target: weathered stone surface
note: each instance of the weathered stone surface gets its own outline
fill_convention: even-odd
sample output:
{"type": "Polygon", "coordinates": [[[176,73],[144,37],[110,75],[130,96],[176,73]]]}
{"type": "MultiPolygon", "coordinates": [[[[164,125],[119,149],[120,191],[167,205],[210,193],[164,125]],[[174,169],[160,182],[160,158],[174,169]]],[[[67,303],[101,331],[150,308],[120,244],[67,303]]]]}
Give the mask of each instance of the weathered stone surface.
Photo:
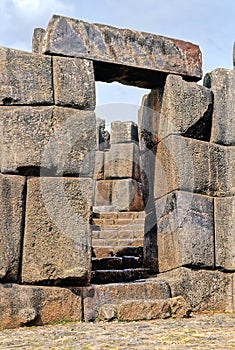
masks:
{"type": "Polygon", "coordinates": [[[95,200],[95,206],[108,206],[112,204],[112,191],[113,181],[111,180],[102,180],[100,181],[96,181],[95,200]]]}
{"type": "Polygon", "coordinates": [[[221,267],[227,270],[235,270],[235,197],[229,197],[225,198],[215,198],[214,206],[215,208],[215,256],[216,266],[221,267]]]}
{"type": "Polygon", "coordinates": [[[95,83],[94,76],[93,63],[88,60],[76,58],[61,57],[53,56],[53,71],[54,93],[55,103],[56,105],[67,106],[84,110],[94,110],[96,105],[95,96],[95,83]]]}
{"type": "Polygon", "coordinates": [[[35,28],[33,33],[32,42],[32,52],[35,53],[39,53],[40,51],[40,46],[43,38],[45,34],[45,29],[41,28],[35,28]]]}
{"type": "Polygon", "coordinates": [[[101,306],[98,311],[98,320],[101,321],[111,321],[115,319],[117,315],[117,306],[113,304],[105,304],[101,306]]]}
{"type": "Polygon", "coordinates": [[[30,178],[27,184],[27,201],[25,231],[22,270],[22,281],[25,283],[34,283],[39,282],[63,284],[71,280],[73,284],[82,285],[86,284],[89,280],[91,271],[91,239],[89,223],[90,215],[90,209],[92,202],[92,180],[83,178],[79,179],[75,178],[30,178]]]}
{"type": "Polygon", "coordinates": [[[201,53],[199,47],[191,43],[152,34],[124,29],[120,29],[104,25],[87,23],[79,20],[54,15],[50,21],[43,41],[41,47],[41,52],[74,57],[83,57],[95,61],[95,70],[96,80],[111,81],[117,81],[128,84],[151,88],[162,83],[168,73],[180,74],[184,76],[188,79],[198,81],[202,76],[202,70],[201,53]]]}
{"type": "Polygon", "coordinates": [[[124,179],[120,180],[113,181],[112,190],[112,206],[116,208],[117,211],[142,211],[144,210],[144,206],[142,192],[142,185],[138,182],[132,179],[124,179]]]}
{"type": "Polygon", "coordinates": [[[140,180],[140,173],[139,160],[140,154],[138,145],[134,143],[124,143],[122,144],[112,144],[110,150],[107,152],[105,152],[105,158],[104,173],[105,179],[131,178],[132,178],[138,181],[140,180]]]}
{"type": "Polygon", "coordinates": [[[232,274],[224,273],[219,271],[201,270],[193,270],[184,267],[160,274],[157,278],[164,280],[170,285],[172,297],[183,296],[193,311],[210,311],[233,312],[232,274]]]}
{"type": "Polygon", "coordinates": [[[89,287],[85,287],[83,290],[84,302],[84,315],[85,321],[90,321],[95,320],[97,316],[98,310],[102,305],[107,304],[118,304],[124,301],[129,300],[148,299],[152,300],[161,299],[165,299],[170,297],[170,291],[169,287],[167,283],[158,279],[157,281],[145,281],[145,283],[141,282],[134,282],[130,284],[126,283],[101,285],[93,285],[89,287]]]}
{"type": "Polygon", "coordinates": [[[138,142],[138,128],[137,124],[131,121],[124,122],[120,121],[116,121],[111,123],[110,143],[112,144],[119,143],[134,142],[138,142]]]}
{"type": "Polygon", "coordinates": [[[25,52],[2,47],[0,47],[0,105],[20,105],[25,104],[29,105],[46,104],[53,104],[52,70],[51,58],[43,55],[36,55],[25,52]]]}
{"type": "Polygon", "coordinates": [[[72,174],[92,177],[94,168],[94,150],[96,145],[95,132],[95,117],[93,112],[85,111],[81,111],[69,108],[51,107],[1,107],[1,141],[2,145],[1,160],[1,173],[17,173],[29,175],[39,174],[41,165],[41,173],[45,174],[49,170],[51,174],[59,175],[66,174],[72,174]]]}
{"type": "Polygon", "coordinates": [[[94,178],[97,180],[103,180],[104,176],[104,152],[100,151],[95,151],[95,161],[94,178]]]}
{"type": "Polygon", "coordinates": [[[170,309],[171,317],[176,318],[180,318],[189,317],[191,313],[191,309],[187,301],[181,296],[177,296],[177,297],[170,298],[167,300],[170,307],[170,309]]]}
{"type": "Polygon", "coordinates": [[[207,88],[197,84],[184,81],[181,76],[172,75],[168,75],[164,89],[162,105],[160,116],[158,135],[159,140],[171,134],[180,134],[189,137],[206,141],[210,141],[210,136],[212,116],[213,99],[212,92],[207,88]]]}
{"type": "Polygon", "coordinates": [[[235,71],[226,69],[219,68],[214,70],[206,75],[204,79],[204,85],[211,89],[213,93],[214,97],[213,117],[212,122],[212,126],[211,141],[219,144],[230,145],[235,145],[235,125],[234,121],[235,111],[235,95],[234,91],[235,87],[235,71]]]}
{"type": "Polygon", "coordinates": [[[214,234],[213,211],[213,198],[197,194],[193,194],[185,192],[177,191],[158,199],[155,203],[157,226],[157,237],[158,259],[159,271],[164,272],[178,267],[187,265],[200,267],[201,266],[214,267],[214,234]]]}
{"type": "Polygon", "coordinates": [[[5,175],[0,174],[0,191],[1,195],[0,210],[1,225],[0,234],[0,280],[14,282],[18,279],[19,266],[21,251],[21,245],[23,232],[23,215],[25,200],[25,177],[5,175]]]}
{"type": "Polygon", "coordinates": [[[158,256],[157,235],[157,223],[155,207],[151,210],[151,211],[147,213],[145,220],[144,233],[143,255],[143,263],[144,267],[151,269],[152,272],[157,273],[158,271],[158,256]]]}
{"type": "Polygon", "coordinates": [[[77,321],[81,321],[82,317],[81,298],[78,288],[76,295],[70,289],[54,287],[55,288],[46,287],[22,286],[14,284],[2,284],[0,287],[0,320],[1,328],[13,328],[22,326],[43,325],[50,322],[57,322],[66,320],[77,321]]]}

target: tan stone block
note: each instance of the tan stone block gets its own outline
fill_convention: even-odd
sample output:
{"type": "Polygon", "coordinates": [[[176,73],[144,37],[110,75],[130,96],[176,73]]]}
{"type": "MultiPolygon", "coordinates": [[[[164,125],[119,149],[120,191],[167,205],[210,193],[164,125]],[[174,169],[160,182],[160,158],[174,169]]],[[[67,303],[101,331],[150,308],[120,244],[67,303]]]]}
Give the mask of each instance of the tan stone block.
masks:
{"type": "Polygon", "coordinates": [[[81,295],[78,289],[75,295],[70,289],[54,287],[25,286],[13,284],[2,284],[0,287],[0,320],[1,328],[13,328],[23,326],[44,325],[50,322],[71,321],[82,321],[81,295]]]}
{"type": "Polygon", "coordinates": [[[23,220],[25,200],[25,177],[5,175],[0,174],[0,192],[1,194],[0,211],[1,228],[0,233],[0,280],[12,282],[16,282],[18,278],[20,260],[21,256],[21,247],[23,232],[23,220]]]}
{"type": "Polygon", "coordinates": [[[31,53],[0,47],[0,105],[22,105],[53,104],[52,70],[51,57],[43,55],[36,55],[31,53]]]}
{"type": "Polygon", "coordinates": [[[103,180],[99,181],[96,181],[95,201],[95,206],[106,206],[111,205],[112,187],[112,180],[103,180]]]}
{"type": "Polygon", "coordinates": [[[97,180],[103,180],[104,178],[104,152],[100,151],[95,151],[95,161],[94,178],[97,180]]]}
{"type": "Polygon", "coordinates": [[[89,221],[90,219],[90,210],[92,202],[92,179],[64,178],[30,178],[27,183],[27,198],[25,230],[23,253],[22,274],[22,282],[29,283],[47,282],[61,284],[71,281],[71,283],[78,285],[83,285],[89,282],[91,271],[91,237],[89,221]]]}
{"type": "Polygon", "coordinates": [[[114,180],[112,186],[112,206],[118,211],[143,211],[144,209],[143,197],[142,190],[142,185],[138,182],[132,179],[123,179],[119,180],[114,180]]]}
{"type": "Polygon", "coordinates": [[[53,72],[54,92],[55,104],[62,106],[69,106],[74,108],[90,110],[94,110],[96,105],[95,96],[95,81],[94,76],[93,61],[77,58],[73,58],[53,56],[53,72]]]}
{"type": "Polygon", "coordinates": [[[138,142],[138,128],[137,124],[131,121],[121,122],[123,121],[116,121],[111,123],[110,143],[112,144],[119,143],[134,142],[138,142]]]}
{"type": "Polygon", "coordinates": [[[45,34],[45,29],[41,28],[35,28],[33,33],[32,42],[32,52],[35,53],[39,53],[40,51],[40,46],[42,41],[45,34]]]}

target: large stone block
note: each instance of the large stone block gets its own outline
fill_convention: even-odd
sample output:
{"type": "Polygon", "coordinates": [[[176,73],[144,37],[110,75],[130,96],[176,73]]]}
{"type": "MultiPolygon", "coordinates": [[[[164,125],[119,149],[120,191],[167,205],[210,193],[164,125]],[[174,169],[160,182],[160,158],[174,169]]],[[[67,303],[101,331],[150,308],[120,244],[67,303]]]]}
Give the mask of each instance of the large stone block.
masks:
{"type": "Polygon", "coordinates": [[[172,73],[182,75],[191,80],[199,81],[202,76],[202,68],[201,53],[199,47],[191,43],[148,33],[134,31],[126,29],[121,29],[99,24],[92,24],[77,20],[56,15],[54,15],[48,25],[44,39],[41,45],[41,52],[65,56],[86,58],[95,61],[95,70],[96,80],[109,81],[118,81],[127,84],[135,85],[149,88],[156,87],[156,82],[161,85],[167,74],[172,73]]]}
{"type": "Polygon", "coordinates": [[[1,173],[17,173],[29,175],[33,175],[47,172],[57,175],[68,174],[73,174],[92,177],[94,168],[94,150],[96,146],[95,129],[95,117],[93,112],[85,111],[81,111],[69,108],[53,107],[2,107],[0,116],[2,129],[1,134],[1,173]]]}
{"type": "Polygon", "coordinates": [[[94,174],[94,178],[97,180],[103,180],[104,176],[104,153],[105,152],[96,150],[95,153],[95,163],[94,174]]]}
{"type": "Polygon", "coordinates": [[[172,75],[168,75],[164,89],[162,105],[159,124],[158,137],[160,139],[164,138],[171,134],[180,134],[192,138],[210,141],[210,136],[212,115],[213,99],[212,92],[207,88],[197,84],[184,81],[181,76],[172,75]]]}
{"type": "Polygon", "coordinates": [[[40,45],[45,34],[45,29],[41,28],[35,28],[33,33],[32,42],[32,52],[35,53],[39,53],[40,51],[40,45]]]}
{"type": "Polygon", "coordinates": [[[93,65],[91,61],[83,59],[75,58],[60,57],[54,56],[53,59],[53,73],[54,91],[55,105],[68,106],[84,110],[94,110],[96,105],[95,96],[95,83],[93,65]]]}
{"type": "Polygon", "coordinates": [[[89,223],[92,200],[92,180],[83,178],[79,179],[75,178],[30,178],[27,183],[27,200],[25,230],[23,253],[22,274],[22,282],[27,283],[51,283],[62,284],[68,281],[78,285],[84,285],[89,281],[91,270],[91,236],[89,223]]]}
{"type": "Polygon", "coordinates": [[[213,210],[213,198],[197,194],[193,194],[185,192],[177,191],[158,199],[155,203],[157,226],[158,267],[160,272],[167,271],[181,266],[210,267],[214,267],[214,233],[213,210]]]}
{"type": "Polygon", "coordinates": [[[25,200],[25,177],[5,175],[0,174],[0,190],[1,194],[0,213],[1,222],[0,239],[0,280],[14,282],[18,280],[19,267],[21,255],[21,247],[23,232],[23,220],[25,200]]]}
{"type": "Polygon", "coordinates": [[[52,66],[51,57],[40,55],[36,55],[25,52],[2,47],[0,47],[0,105],[22,105],[53,104],[52,70],[52,66]]]}
{"type": "Polygon", "coordinates": [[[233,274],[229,274],[218,271],[202,270],[193,270],[184,267],[160,274],[156,277],[163,281],[164,280],[170,285],[172,297],[183,296],[194,312],[207,311],[234,312],[234,302],[235,300],[233,294],[233,274]]]}
{"type": "Polygon", "coordinates": [[[110,142],[112,144],[118,143],[133,142],[138,142],[138,128],[137,124],[131,121],[124,122],[118,121],[116,121],[111,123],[111,127],[110,142]]]}
{"type": "Polygon", "coordinates": [[[234,121],[235,111],[235,95],[234,91],[235,87],[235,71],[226,69],[219,68],[214,70],[206,75],[204,79],[204,85],[211,89],[213,93],[214,97],[213,117],[212,122],[212,126],[211,141],[219,144],[230,145],[235,145],[235,125],[234,121]]]}
{"type": "Polygon", "coordinates": [[[71,321],[82,321],[81,293],[77,287],[76,294],[69,289],[56,287],[22,286],[14,284],[2,284],[0,287],[0,319],[1,329],[8,328],[14,328],[23,326],[44,325],[50,322],[71,321]]]}
{"type": "Polygon", "coordinates": [[[124,143],[122,144],[112,144],[110,150],[105,153],[104,175],[105,179],[131,178],[140,181],[140,171],[139,160],[140,156],[139,149],[138,145],[134,143],[124,143]]]}
{"type": "Polygon", "coordinates": [[[112,204],[112,189],[113,181],[111,180],[102,180],[100,181],[96,181],[95,198],[95,206],[108,206],[112,204]]]}
{"type": "Polygon", "coordinates": [[[214,206],[215,208],[215,256],[216,266],[221,267],[227,270],[235,270],[235,197],[229,197],[225,198],[215,198],[214,206]]]}

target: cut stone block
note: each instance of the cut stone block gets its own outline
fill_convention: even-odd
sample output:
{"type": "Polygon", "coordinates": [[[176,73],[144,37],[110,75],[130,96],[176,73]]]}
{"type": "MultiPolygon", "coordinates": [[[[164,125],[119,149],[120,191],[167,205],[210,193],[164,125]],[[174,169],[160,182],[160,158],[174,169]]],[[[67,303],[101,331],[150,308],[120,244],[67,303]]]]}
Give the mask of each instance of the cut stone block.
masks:
{"type": "Polygon", "coordinates": [[[103,180],[104,176],[104,152],[100,151],[95,151],[95,163],[94,178],[97,180],[103,180]]]}
{"type": "Polygon", "coordinates": [[[154,300],[165,299],[170,297],[170,290],[168,284],[164,281],[156,280],[158,281],[145,281],[145,283],[137,281],[129,284],[127,283],[114,284],[100,285],[93,285],[89,287],[85,287],[83,290],[84,302],[84,315],[85,321],[92,321],[96,319],[99,309],[102,305],[107,304],[118,304],[124,301],[129,300],[147,299],[154,300]]]}
{"type": "Polygon", "coordinates": [[[156,82],[162,84],[167,74],[171,73],[183,75],[190,80],[200,80],[202,76],[202,66],[201,53],[199,47],[191,43],[143,32],[139,32],[127,29],[119,29],[105,25],[88,23],[78,20],[54,15],[48,25],[41,47],[41,52],[46,53],[64,56],[77,57],[82,57],[95,61],[95,70],[96,80],[106,81],[110,82],[114,81],[118,81],[126,84],[149,88],[156,87],[156,82]]]}
{"type": "Polygon", "coordinates": [[[229,197],[225,198],[215,198],[215,252],[215,256],[216,266],[221,267],[227,270],[231,270],[235,271],[235,197],[229,197]]]}
{"type": "Polygon", "coordinates": [[[41,282],[62,284],[72,281],[73,284],[84,285],[89,282],[91,271],[91,236],[89,223],[90,217],[90,210],[92,202],[92,180],[83,178],[79,179],[75,178],[30,178],[27,184],[27,200],[25,230],[23,253],[22,274],[22,283],[37,283],[41,282]]]}
{"type": "Polygon", "coordinates": [[[0,237],[0,280],[12,282],[16,282],[18,280],[19,266],[21,254],[21,247],[23,231],[23,214],[25,202],[25,177],[5,175],[0,174],[0,190],[1,194],[0,211],[1,224],[0,237]]]}
{"type": "Polygon", "coordinates": [[[41,28],[35,28],[33,33],[32,42],[32,52],[38,54],[40,51],[40,46],[43,38],[45,34],[45,29],[41,28]]]}
{"type": "Polygon", "coordinates": [[[159,272],[167,271],[181,266],[210,267],[214,267],[214,233],[213,210],[213,198],[206,196],[177,191],[159,199],[155,202],[157,226],[157,238],[158,258],[159,272]]]}
{"type": "Polygon", "coordinates": [[[119,143],[134,142],[138,142],[138,128],[137,124],[131,121],[124,122],[118,121],[116,121],[111,123],[111,127],[110,142],[112,144],[119,143]]]}
{"type": "Polygon", "coordinates": [[[113,181],[112,190],[112,206],[116,208],[117,211],[140,211],[144,210],[144,206],[142,192],[142,185],[138,182],[134,180],[130,179],[122,179],[124,180],[119,180],[113,181]]]}
{"type": "Polygon", "coordinates": [[[53,107],[1,107],[1,117],[0,115],[2,128],[1,133],[2,152],[1,153],[1,173],[17,173],[29,175],[39,175],[41,169],[42,176],[48,173],[55,175],[71,174],[92,177],[94,169],[94,151],[96,146],[95,129],[95,117],[93,112],[85,111],[81,111],[69,108],[53,107]]]}
{"type": "Polygon", "coordinates": [[[172,75],[168,75],[164,89],[162,105],[159,124],[158,137],[160,139],[164,138],[171,134],[178,134],[197,139],[206,141],[210,141],[210,137],[212,117],[213,99],[212,93],[208,88],[192,83],[184,81],[181,76],[172,75]]]}
{"type": "Polygon", "coordinates": [[[182,267],[171,271],[159,274],[157,278],[164,280],[170,285],[172,297],[182,296],[186,300],[193,311],[196,312],[206,311],[233,312],[233,294],[232,287],[233,289],[232,274],[224,273],[219,271],[199,270],[193,270],[182,267]]]}
{"type": "Polygon", "coordinates": [[[112,201],[112,189],[113,181],[111,180],[103,180],[99,181],[96,181],[95,200],[95,206],[99,207],[100,206],[107,206],[111,205],[112,201]]]}
{"type": "Polygon", "coordinates": [[[1,328],[14,328],[23,326],[44,325],[50,322],[73,321],[82,321],[81,293],[77,287],[75,295],[70,289],[55,287],[24,286],[13,284],[2,284],[0,287],[0,320],[1,328]]]}
{"type": "Polygon", "coordinates": [[[105,152],[105,158],[104,173],[105,179],[131,178],[140,181],[140,177],[139,156],[140,158],[139,147],[134,143],[124,143],[122,144],[112,144],[110,150],[107,152],[105,152]]]}
{"type": "Polygon", "coordinates": [[[7,48],[0,47],[0,105],[34,105],[43,104],[48,105],[54,103],[53,97],[52,76],[52,66],[51,57],[43,55],[36,55],[22,51],[15,50],[7,48]]]}
{"type": "Polygon", "coordinates": [[[204,79],[204,85],[211,89],[213,93],[214,97],[214,102],[212,124],[211,142],[227,145],[235,145],[235,125],[234,121],[235,111],[235,71],[226,69],[219,68],[214,70],[206,75],[204,79]]]}
{"type": "Polygon", "coordinates": [[[67,106],[84,110],[94,110],[96,105],[95,96],[95,85],[93,65],[91,61],[83,59],[75,58],[58,57],[54,56],[53,59],[53,71],[54,93],[55,103],[56,105],[67,106]]]}

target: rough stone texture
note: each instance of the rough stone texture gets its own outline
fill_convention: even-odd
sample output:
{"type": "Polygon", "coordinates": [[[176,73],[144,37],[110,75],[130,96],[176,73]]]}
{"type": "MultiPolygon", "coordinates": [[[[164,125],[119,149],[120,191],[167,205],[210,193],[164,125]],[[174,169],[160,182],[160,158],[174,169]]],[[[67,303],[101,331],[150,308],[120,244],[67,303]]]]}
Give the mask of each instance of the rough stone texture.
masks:
{"type": "Polygon", "coordinates": [[[43,55],[36,55],[25,52],[2,47],[0,47],[0,105],[20,105],[25,104],[29,105],[46,104],[53,104],[52,70],[51,58],[43,55]]]}
{"type": "Polygon", "coordinates": [[[94,178],[97,180],[103,180],[104,176],[104,152],[102,151],[95,151],[95,161],[94,178]]]}
{"type": "Polygon", "coordinates": [[[45,29],[41,28],[35,28],[33,33],[32,42],[32,52],[35,53],[39,53],[40,51],[40,45],[45,34],[45,29]]]}
{"type": "Polygon", "coordinates": [[[67,106],[84,110],[94,110],[96,105],[95,96],[95,85],[93,65],[91,61],[83,59],[76,58],[58,57],[54,56],[53,59],[53,71],[54,93],[55,103],[56,105],[67,106]]]}
{"type": "Polygon", "coordinates": [[[172,73],[184,75],[188,79],[198,81],[202,76],[202,70],[201,53],[199,47],[191,43],[147,33],[134,31],[127,29],[121,29],[99,24],[92,24],[69,18],[54,15],[48,25],[44,39],[41,46],[41,52],[59,55],[77,57],[83,57],[95,61],[95,68],[96,80],[101,80],[110,82],[114,80],[127,84],[150,88],[155,87],[157,83],[161,85],[167,74],[172,73]]]}
{"type": "Polygon", "coordinates": [[[212,126],[211,141],[219,144],[230,145],[235,145],[235,125],[234,121],[235,111],[235,97],[234,93],[235,83],[235,71],[226,69],[219,68],[214,70],[206,75],[204,79],[204,85],[211,89],[213,93],[214,97],[213,117],[212,122],[212,126]]]}
{"type": "Polygon", "coordinates": [[[119,180],[113,181],[112,192],[112,204],[116,209],[118,211],[142,211],[144,210],[144,206],[142,192],[142,185],[138,182],[132,179],[121,179],[123,180],[119,180]]]}
{"type": "Polygon", "coordinates": [[[172,297],[183,296],[194,312],[205,311],[233,312],[233,302],[234,304],[232,286],[232,274],[224,273],[219,271],[201,270],[193,270],[184,267],[160,274],[157,278],[167,281],[170,285],[172,297]]]}
{"type": "Polygon", "coordinates": [[[115,319],[117,315],[117,306],[113,304],[105,304],[101,306],[98,311],[98,320],[101,321],[111,321],[115,319]]]}
{"type": "Polygon", "coordinates": [[[157,226],[157,237],[158,259],[159,271],[163,272],[185,265],[201,267],[201,266],[214,267],[214,234],[213,211],[213,199],[209,197],[197,194],[193,194],[185,192],[177,191],[159,199],[155,202],[157,226]]]}
{"type": "Polygon", "coordinates": [[[48,287],[44,287],[22,286],[14,284],[2,284],[0,287],[0,320],[1,328],[13,328],[22,326],[43,325],[50,322],[57,322],[66,320],[77,321],[81,321],[82,317],[81,298],[78,288],[76,295],[69,289],[56,287],[52,288],[48,287]]]}
{"type": "Polygon", "coordinates": [[[108,206],[112,204],[112,191],[113,181],[111,180],[102,180],[100,181],[96,181],[95,198],[95,206],[108,206]]]}
{"type": "Polygon", "coordinates": [[[23,230],[23,215],[25,199],[25,177],[5,175],[0,174],[0,191],[1,195],[0,210],[1,225],[0,236],[0,280],[14,282],[18,279],[20,257],[21,253],[21,246],[23,230]]]}
{"type": "Polygon", "coordinates": [[[65,174],[72,174],[92,177],[94,166],[94,150],[96,145],[95,130],[95,117],[93,112],[85,111],[81,111],[69,108],[53,107],[19,107],[1,107],[1,145],[2,150],[1,155],[1,173],[17,173],[29,175],[39,175],[41,165],[42,176],[50,170],[50,174],[60,175],[65,174]]]}
{"type": "Polygon", "coordinates": [[[180,76],[172,75],[168,75],[164,89],[164,92],[160,117],[158,134],[158,138],[161,139],[171,134],[180,134],[192,138],[210,141],[210,136],[212,115],[213,99],[212,92],[208,89],[195,83],[186,82],[180,76]]]}
{"type": "Polygon", "coordinates": [[[235,197],[229,197],[225,198],[215,198],[214,206],[215,208],[215,256],[216,266],[221,267],[227,270],[235,270],[235,197]]]}
{"type": "Polygon", "coordinates": [[[91,239],[89,223],[90,215],[90,209],[92,202],[92,180],[88,179],[64,178],[30,178],[27,183],[27,201],[25,231],[22,270],[22,281],[25,283],[35,283],[42,282],[54,284],[63,284],[67,281],[72,282],[73,285],[84,285],[90,280],[91,266],[91,239]]]}
{"type": "Polygon", "coordinates": [[[90,321],[95,320],[97,316],[98,310],[102,305],[107,304],[118,304],[124,301],[129,300],[148,299],[152,300],[161,299],[165,299],[170,297],[170,291],[169,287],[167,283],[159,280],[150,282],[146,279],[145,283],[136,281],[130,284],[126,283],[101,285],[92,285],[92,286],[83,288],[84,304],[84,315],[85,321],[90,321]]]}
{"type": "Polygon", "coordinates": [[[189,317],[191,313],[191,309],[187,301],[181,296],[177,296],[177,297],[170,298],[168,299],[168,303],[170,307],[171,317],[176,318],[182,318],[189,317]]]}
{"type": "Polygon", "coordinates": [[[154,208],[149,212],[148,212],[145,219],[144,234],[143,255],[143,266],[150,269],[152,272],[157,273],[158,271],[158,253],[157,232],[157,221],[155,208],[154,208]]]}
{"type": "Polygon", "coordinates": [[[140,180],[140,173],[139,160],[140,154],[138,145],[134,143],[124,143],[122,144],[112,144],[110,150],[107,152],[105,152],[105,158],[104,173],[105,179],[131,178],[132,178],[138,181],[140,180]]]}
{"type": "Polygon", "coordinates": [[[110,143],[113,144],[117,143],[134,142],[138,142],[138,128],[137,124],[131,121],[124,122],[118,121],[116,121],[111,123],[110,143]]]}

